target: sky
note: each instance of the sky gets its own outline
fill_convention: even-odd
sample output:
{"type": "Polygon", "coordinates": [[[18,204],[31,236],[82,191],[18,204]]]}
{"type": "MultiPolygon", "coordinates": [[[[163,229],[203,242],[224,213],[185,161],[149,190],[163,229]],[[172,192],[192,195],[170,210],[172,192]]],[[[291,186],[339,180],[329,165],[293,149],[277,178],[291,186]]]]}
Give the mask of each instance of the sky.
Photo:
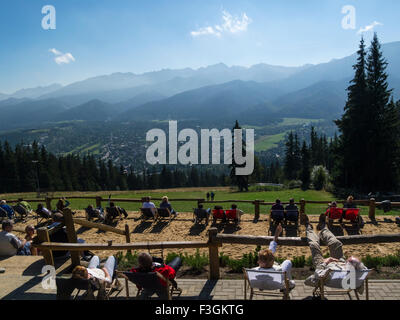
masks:
{"type": "Polygon", "coordinates": [[[200,0],[46,0],[1,0],[0,5],[0,93],[10,93],[20,89],[59,83],[63,85],[95,76],[117,72],[127,72],[140,73],[162,69],[197,68],[222,62],[229,66],[235,65],[250,66],[259,63],[266,63],[274,65],[296,66],[321,63],[350,55],[356,51],[362,34],[368,42],[376,31],[382,44],[400,40],[400,27],[398,16],[400,1],[395,0],[200,0]],[[48,11],[41,13],[45,5],[51,5],[55,10],[55,29],[43,29],[42,20],[49,26],[51,21],[47,19],[48,11]],[[353,10],[342,13],[343,6],[352,6],[353,10]],[[344,17],[346,24],[343,28],[344,17]]]}

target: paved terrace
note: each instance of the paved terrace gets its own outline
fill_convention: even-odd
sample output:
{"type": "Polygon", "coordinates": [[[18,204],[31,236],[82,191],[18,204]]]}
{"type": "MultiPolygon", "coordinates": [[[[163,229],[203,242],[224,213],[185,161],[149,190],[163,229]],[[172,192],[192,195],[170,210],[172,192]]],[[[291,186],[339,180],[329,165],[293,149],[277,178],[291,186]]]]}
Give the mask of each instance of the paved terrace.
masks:
{"type": "MultiPolygon", "coordinates": [[[[27,257],[17,256],[0,261],[0,267],[6,268],[6,272],[0,275],[0,299],[15,300],[54,300],[56,297],[56,290],[52,289],[48,290],[43,289],[41,283],[44,275],[40,272],[45,263],[41,257],[27,257]]],[[[231,300],[244,299],[244,280],[224,280],[212,281],[204,279],[177,279],[178,284],[183,290],[180,297],[174,297],[174,299],[231,300]]],[[[400,280],[370,280],[370,300],[400,300],[400,280]]],[[[312,296],[312,288],[305,286],[303,281],[296,281],[296,287],[291,293],[291,299],[297,300],[306,299],[312,296]]],[[[349,300],[349,296],[329,296],[328,300],[349,300]]],[[[58,266],[57,272],[61,274],[69,265],[69,260],[65,264],[58,266]]],[[[129,291],[132,298],[136,295],[136,287],[130,283],[129,291]]],[[[115,298],[118,299],[126,298],[125,289],[115,298]]],[[[255,296],[255,299],[273,299],[273,297],[255,296]]],[[[125,281],[121,279],[121,283],[125,286],[125,281]]],[[[355,299],[354,293],[352,296],[355,299]]],[[[365,298],[365,295],[360,298],[365,298]]]]}

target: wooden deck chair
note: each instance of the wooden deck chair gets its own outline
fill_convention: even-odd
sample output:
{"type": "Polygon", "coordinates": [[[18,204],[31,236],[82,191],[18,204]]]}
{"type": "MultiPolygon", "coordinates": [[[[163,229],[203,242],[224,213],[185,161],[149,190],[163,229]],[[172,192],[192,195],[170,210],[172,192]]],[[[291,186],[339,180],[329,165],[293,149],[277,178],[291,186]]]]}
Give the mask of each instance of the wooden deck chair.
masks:
{"type": "Polygon", "coordinates": [[[298,230],[299,223],[299,219],[300,215],[298,209],[296,210],[285,210],[285,212],[284,225],[287,226],[293,225],[295,227],[297,235],[299,232],[299,228],[298,230]]]}
{"type": "Polygon", "coordinates": [[[240,222],[240,214],[238,219],[237,217],[236,219],[237,215],[237,209],[228,209],[230,210],[225,210],[225,214],[226,220],[228,223],[231,219],[237,226],[240,222]]]}
{"type": "Polygon", "coordinates": [[[284,221],[284,210],[271,210],[270,217],[269,222],[270,220],[269,227],[269,233],[272,234],[273,228],[273,227],[278,225],[279,223],[283,223],[284,221]]]}
{"type": "Polygon", "coordinates": [[[204,218],[205,220],[205,224],[208,225],[209,221],[210,211],[208,211],[203,208],[193,208],[193,221],[195,224],[199,224],[204,218]]]}
{"type": "Polygon", "coordinates": [[[173,289],[169,280],[164,277],[164,276],[157,272],[120,272],[119,274],[125,278],[126,294],[126,298],[129,298],[129,281],[140,287],[142,289],[138,289],[136,297],[140,295],[143,289],[157,290],[164,293],[167,300],[172,300],[173,289]],[[160,281],[161,278],[166,284],[167,282],[167,286],[163,286],[160,281]]]}
{"type": "Polygon", "coordinates": [[[69,277],[60,276],[56,278],[57,296],[56,300],[71,300],[71,298],[76,301],[80,292],[84,291],[82,297],[86,300],[92,300],[96,299],[94,293],[95,291],[99,291],[97,296],[97,300],[109,300],[112,293],[117,292],[118,293],[114,296],[118,296],[122,289],[118,280],[117,273],[116,271],[113,276],[113,280],[111,284],[107,283],[102,288],[97,282],[90,279],[86,280],[82,279],[76,279],[69,277]],[[72,295],[76,289],[76,294],[72,296],[72,295]]]}
{"type": "Polygon", "coordinates": [[[362,222],[361,213],[360,214],[361,209],[355,208],[344,208],[343,211],[343,220],[345,220],[345,224],[347,222],[352,224],[355,227],[360,227],[362,222]]]}
{"type": "Polygon", "coordinates": [[[282,297],[284,301],[285,300],[290,300],[290,295],[289,280],[287,277],[287,273],[283,271],[263,271],[243,268],[244,278],[244,300],[248,299],[247,298],[247,291],[249,290],[250,294],[249,298],[251,301],[254,295],[282,297]]]}
{"type": "Polygon", "coordinates": [[[213,209],[212,212],[213,220],[213,224],[215,224],[218,220],[222,220],[222,222],[225,222],[226,217],[225,216],[225,211],[222,209],[213,209]]]}
{"type": "Polygon", "coordinates": [[[172,214],[168,208],[157,208],[158,216],[158,218],[160,221],[164,218],[168,218],[169,220],[169,222],[171,222],[172,216],[172,214]]]}
{"type": "Polygon", "coordinates": [[[157,209],[154,210],[156,210],[156,214],[154,216],[152,210],[149,208],[140,208],[141,215],[140,219],[142,219],[144,221],[149,219],[153,219],[155,222],[157,218],[157,209]]]}
{"type": "MultiPolygon", "coordinates": [[[[344,289],[342,283],[342,279],[350,273],[350,271],[334,270],[329,270],[324,277],[318,280],[318,284],[315,288],[313,292],[313,297],[319,297],[323,300],[327,295],[348,295],[349,298],[352,299],[351,294],[350,294],[353,290],[357,300],[360,300],[359,294],[357,289],[344,289]],[[332,288],[336,290],[328,290],[325,288],[332,288]]],[[[360,271],[356,271],[356,278],[355,287],[360,288],[364,283],[365,289],[366,300],[369,300],[369,293],[368,278],[373,270],[371,269],[367,269],[360,271]]]]}

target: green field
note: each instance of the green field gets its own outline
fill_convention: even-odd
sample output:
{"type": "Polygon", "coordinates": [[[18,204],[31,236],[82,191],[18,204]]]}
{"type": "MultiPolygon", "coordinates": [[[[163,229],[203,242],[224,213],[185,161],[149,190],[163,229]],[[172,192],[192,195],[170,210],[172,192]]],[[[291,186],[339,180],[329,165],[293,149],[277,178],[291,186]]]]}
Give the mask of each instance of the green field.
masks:
{"type": "Polygon", "coordinates": [[[270,135],[262,136],[255,141],[255,150],[256,152],[265,151],[277,147],[279,142],[280,142],[284,140],[287,132],[286,131],[275,135],[270,135]]]}
{"type": "MultiPolygon", "coordinates": [[[[215,200],[263,200],[267,202],[272,202],[279,198],[283,202],[288,202],[289,198],[294,198],[297,203],[301,199],[319,201],[326,201],[326,204],[306,204],[306,213],[316,215],[325,212],[328,203],[336,198],[328,192],[311,190],[305,191],[298,189],[276,191],[260,192],[248,192],[240,193],[227,187],[219,187],[217,188],[190,188],[157,190],[145,191],[81,192],[59,192],[49,195],[53,197],[70,196],[101,196],[108,200],[108,196],[111,192],[113,198],[123,198],[140,199],[144,196],[149,195],[156,199],[166,195],[171,199],[177,198],[192,199],[205,198],[206,191],[214,191],[215,195],[215,200]]],[[[175,210],[179,212],[192,212],[193,208],[198,204],[194,201],[190,202],[176,202],[172,201],[171,203],[175,210]]],[[[72,209],[84,209],[90,204],[95,205],[95,200],[75,199],[70,200],[72,209]]],[[[36,198],[36,193],[26,193],[22,194],[6,194],[0,195],[1,199],[16,199],[20,197],[27,199],[32,199],[36,198]]],[[[141,207],[140,203],[122,203],[118,204],[130,211],[136,211],[141,207]]],[[[247,203],[239,203],[238,207],[247,213],[254,213],[254,205],[247,203]]],[[[270,206],[261,206],[261,213],[265,213],[269,212],[270,206]]],[[[363,216],[368,214],[368,207],[361,207],[363,216]]],[[[224,208],[228,208],[231,202],[221,204],[224,208]]],[[[383,211],[377,209],[377,215],[383,215],[383,211]]],[[[386,215],[398,215],[398,212],[394,211],[386,215]]],[[[213,207],[213,204],[206,204],[205,207],[213,207]]],[[[107,202],[103,202],[103,207],[107,206],[107,202]]],[[[154,201],[157,206],[160,201],[154,201]]],[[[36,203],[31,206],[36,208],[36,203]]],[[[54,199],[53,207],[56,201],[54,199]]]]}

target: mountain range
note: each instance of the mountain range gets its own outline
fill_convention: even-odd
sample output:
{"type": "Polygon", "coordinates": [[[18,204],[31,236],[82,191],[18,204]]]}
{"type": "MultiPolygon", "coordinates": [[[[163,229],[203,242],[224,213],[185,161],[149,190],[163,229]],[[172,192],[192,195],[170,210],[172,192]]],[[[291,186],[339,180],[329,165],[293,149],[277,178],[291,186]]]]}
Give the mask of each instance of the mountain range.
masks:
{"type": "MultiPolygon", "coordinates": [[[[229,67],[222,63],[197,69],[188,68],[175,70],[168,69],[140,74],[128,73],[117,73],[94,77],[64,86],[53,84],[49,86],[19,90],[12,94],[0,94],[0,131],[47,122],[71,120],[102,121],[137,121],[177,119],[175,120],[241,119],[247,123],[256,123],[268,118],[281,117],[329,119],[339,116],[343,110],[346,99],[346,89],[353,74],[352,66],[356,63],[356,54],[347,57],[320,64],[297,67],[274,66],[266,64],[259,64],[249,67],[233,66],[229,67]]],[[[382,45],[382,51],[388,63],[389,84],[394,90],[395,99],[400,99],[400,41],[382,45]]]]}

